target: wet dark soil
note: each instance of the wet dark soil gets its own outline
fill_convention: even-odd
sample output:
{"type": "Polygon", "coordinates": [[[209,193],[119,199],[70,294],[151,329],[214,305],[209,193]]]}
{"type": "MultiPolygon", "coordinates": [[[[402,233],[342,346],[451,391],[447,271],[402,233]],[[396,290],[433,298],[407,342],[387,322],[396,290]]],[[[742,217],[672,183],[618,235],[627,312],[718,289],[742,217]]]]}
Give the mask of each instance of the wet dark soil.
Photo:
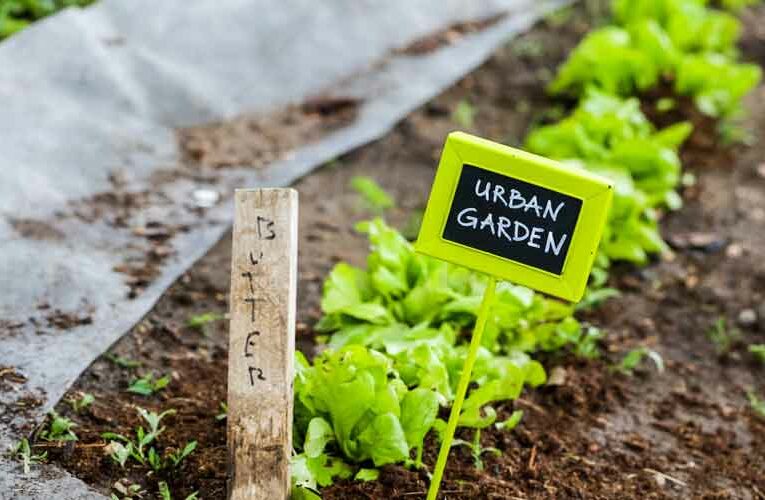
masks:
{"type": "MultiPolygon", "coordinates": [[[[480,442],[503,450],[500,457],[484,456],[484,469],[478,470],[466,449],[454,448],[443,485],[443,499],[575,498],[580,499],[765,499],[765,421],[752,411],[744,394],[750,389],[765,396],[765,367],[758,364],[745,346],[765,342],[765,106],[765,87],[758,88],[747,102],[754,141],[750,147],[725,147],[714,133],[714,124],[689,111],[683,116],[700,127],[682,154],[697,183],[684,189],[685,207],[662,218],[662,231],[675,250],[642,270],[618,265],[610,280],[623,294],[582,317],[607,331],[601,360],[583,361],[566,355],[544,358],[547,369],[557,371],[556,384],[525,392],[522,398],[501,408],[502,415],[523,408],[523,422],[512,432],[485,430],[480,442]],[[632,347],[647,346],[661,354],[667,367],[662,374],[646,363],[630,378],[611,369],[632,347]],[[741,333],[723,350],[706,334],[720,317],[741,333]]],[[[87,370],[56,410],[74,420],[79,441],[63,446],[37,441],[55,462],[106,494],[117,481],[138,483],[152,497],[159,481],[167,481],[176,498],[198,490],[204,499],[225,499],[226,461],[225,420],[216,419],[226,395],[227,323],[216,319],[200,327],[189,327],[189,319],[203,313],[226,314],[231,247],[229,234],[172,286],[146,318],[87,370]],[[135,406],[157,411],[175,409],[158,441],[159,452],[177,450],[192,438],[200,444],[178,469],[155,473],[131,463],[124,470],[109,459],[101,432],[131,434],[139,421],[135,406]],[[148,373],[169,375],[171,384],[151,397],[125,392],[133,378],[148,373]],[[96,402],[77,414],[66,401],[92,392],[96,402]]],[[[563,23],[550,19],[500,50],[479,69],[405,119],[387,137],[340,158],[297,183],[301,201],[298,322],[298,347],[310,356],[316,350],[311,327],[318,318],[322,278],[341,259],[362,266],[367,252],[366,241],[352,230],[355,222],[369,215],[347,184],[353,175],[371,175],[399,202],[385,217],[401,228],[424,206],[444,136],[457,127],[450,117],[459,102],[468,101],[476,110],[471,132],[516,146],[532,124],[559,116],[561,107],[543,93],[556,65],[589,27],[592,18],[581,8],[563,23]]],[[[424,498],[428,474],[390,465],[374,483],[342,481],[322,492],[327,499],[424,498]]],[[[746,58],[765,64],[765,10],[747,14],[743,52],[746,58]]],[[[424,462],[432,467],[438,450],[435,441],[427,440],[424,462]]],[[[3,383],[14,383],[12,373],[1,370],[3,383]]],[[[472,439],[472,431],[462,431],[461,438],[472,439]]]]}

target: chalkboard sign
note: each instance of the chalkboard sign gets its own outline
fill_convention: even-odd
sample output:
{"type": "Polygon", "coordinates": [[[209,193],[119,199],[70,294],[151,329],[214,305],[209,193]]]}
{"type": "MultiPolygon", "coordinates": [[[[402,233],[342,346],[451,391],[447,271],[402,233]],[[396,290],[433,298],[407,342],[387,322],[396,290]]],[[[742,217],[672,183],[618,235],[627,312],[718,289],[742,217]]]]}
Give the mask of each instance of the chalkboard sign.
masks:
{"type": "Polygon", "coordinates": [[[463,133],[457,132],[449,135],[444,148],[416,246],[417,251],[572,301],[578,301],[583,294],[606,219],[612,195],[612,187],[608,181],[583,170],[561,165],[554,161],[463,133]]]}
{"type": "Polygon", "coordinates": [[[474,166],[465,164],[462,169],[442,238],[458,243],[556,274],[561,274],[583,201],[574,197],[474,166]]]}

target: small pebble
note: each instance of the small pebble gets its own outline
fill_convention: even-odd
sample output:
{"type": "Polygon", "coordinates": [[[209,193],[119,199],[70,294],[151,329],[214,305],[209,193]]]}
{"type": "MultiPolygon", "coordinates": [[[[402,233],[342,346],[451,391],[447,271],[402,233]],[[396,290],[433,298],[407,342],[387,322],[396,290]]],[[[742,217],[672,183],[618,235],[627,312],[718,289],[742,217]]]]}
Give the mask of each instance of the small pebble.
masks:
{"type": "Polygon", "coordinates": [[[213,190],[205,189],[196,189],[193,193],[194,200],[196,205],[201,208],[209,208],[214,206],[219,202],[220,196],[218,192],[213,190]]]}
{"type": "Polygon", "coordinates": [[[567,373],[564,367],[557,366],[552,369],[546,385],[551,386],[561,386],[566,384],[567,373]]]}
{"type": "Polygon", "coordinates": [[[757,171],[758,175],[762,178],[765,178],[765,161],[764,163],[760,163],[757,167],[757,171]]]}
{"type": "Polygon", "coordinates": [[[726,249],[726,256],[730,258],[737,258],[742,256],[743,252],[743,248],[740,244],[732,243],[726,249]]]}
{"type": "Polygon", "coordinates": [[[666,480],[664,476],[658,474],[654,474],[654,477],[658,487],[661,488],[665,487],[666,483],[666,480]]]}
{"type": "Polygon", "coordinates": [[[757,322],[757,313],[752,309],[743,309],[739,314],[738,319],[738,323],[743,326],[751,326],[757,322]]]}

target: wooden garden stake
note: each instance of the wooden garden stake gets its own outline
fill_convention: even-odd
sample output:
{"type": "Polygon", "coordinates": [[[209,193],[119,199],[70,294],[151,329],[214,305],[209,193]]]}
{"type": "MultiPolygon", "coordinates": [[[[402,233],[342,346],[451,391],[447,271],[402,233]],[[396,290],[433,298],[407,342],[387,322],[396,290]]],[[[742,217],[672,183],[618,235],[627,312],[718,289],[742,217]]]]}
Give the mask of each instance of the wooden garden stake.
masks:
{"type": "Polygon", "coordinates": [[[497,277],[574,302],[580,300],[584,292],[600,238],[606,222],[614,187],[608,181],[582,170],[566,168],[551,160],[456,131],[447,137],[415,248],[418,252],[473,269],[489,276],[470,343],[426,499],[436,500],[480,345],[483,332],[490,315],[497,277]]]}
{"type": "Polygon", "coordinates": [[[236,190],[231,275],[228,399],[229,500],[271,500],[288,499],[290,490],[289,462],[292,448],[294,342],[296,307],[298,200],[297,192],[292,189],[236,190]]]}

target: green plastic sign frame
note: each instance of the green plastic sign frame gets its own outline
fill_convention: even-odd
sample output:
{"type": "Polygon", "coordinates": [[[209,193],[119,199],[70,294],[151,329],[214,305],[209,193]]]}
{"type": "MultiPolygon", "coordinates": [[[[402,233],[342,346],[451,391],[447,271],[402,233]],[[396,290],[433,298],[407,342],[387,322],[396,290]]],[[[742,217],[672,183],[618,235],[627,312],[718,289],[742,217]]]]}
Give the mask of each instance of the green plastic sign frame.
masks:
{"type": "MultiPolygon", "coordinates": [[[[573,302],[578,302],[583,295],[607,218],[614,186],[607,180],[581,169],[567,167],[548,159],[461,132],[452,132],[447,138],[442,154],[415,248],[417,252],[467,267],[494,277],[521,285],[573,302]],[[514,259],[444,236],[463,170],[476,169],[488,172],[487,177],[497,179],[497,173],[513,185],[538,187],[547,192],[560,193],[560,200],[581,200],[572,233],[568,239],[562,267],[558,273],[532,265],[522,259],[514,259]]],[[[545,246],[541,227],[531,245],[540,252],[560,249],[563,234],[550,241],[559,245],[545,246]]],[[[568,209],[561,204],[544,206],[542,201],[536,214],[545,209],[546,223],[553,224],[553,208],[568,209]]],[[[504,220],[509,221],[510,211],[506,209],[504,220]]],[[[497,245],[508,243],[497,237],[497,245]]],[[[491,224],[490,230],[494,233],[496,228],[491,224]]],[[[454,225],[452,213],[450,227],[454,225]]],[[[472,220],[478,228],[477,219],[472,220]]]]}

